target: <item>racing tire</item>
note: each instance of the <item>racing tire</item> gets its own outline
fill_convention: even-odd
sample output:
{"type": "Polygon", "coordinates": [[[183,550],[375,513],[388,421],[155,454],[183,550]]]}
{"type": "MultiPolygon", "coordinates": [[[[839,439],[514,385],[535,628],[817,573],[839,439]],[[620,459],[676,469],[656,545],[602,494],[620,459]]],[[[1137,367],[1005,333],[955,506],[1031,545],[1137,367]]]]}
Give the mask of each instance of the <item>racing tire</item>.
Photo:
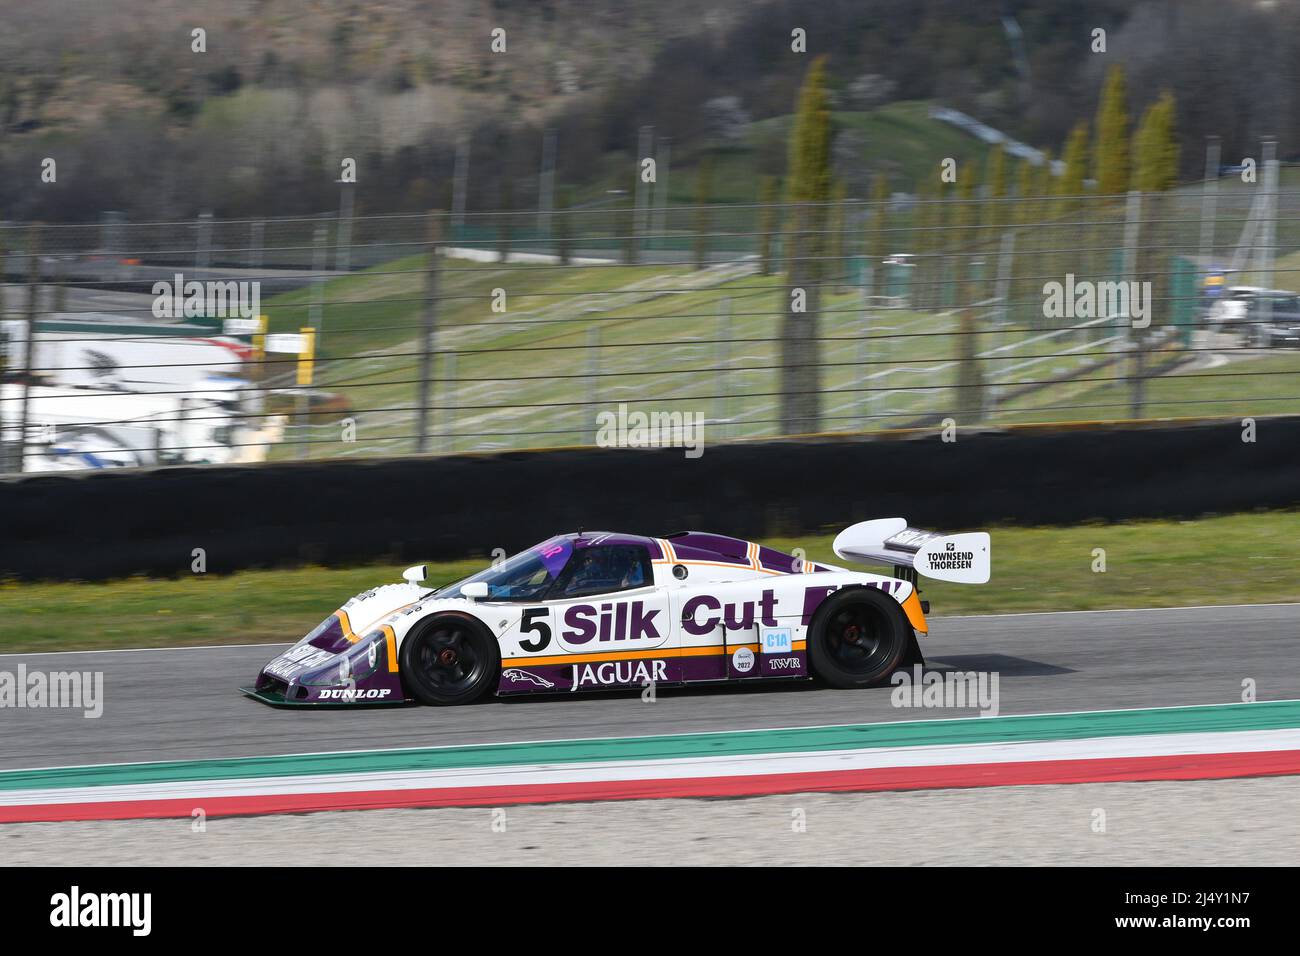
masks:
{"type": "Polygon", "coordinates": [[[839,688],[858,688],[880,684],[901,664],[908,650],[912,631],[898,603],[875,588],[852,588],[832,594],[818,610],[809,631],[808,646],[812,671],[827,684],[839,688]]]}
{"type": "Polygon", "coordinates": [[[465,615],[444,614],[435,616],[420,624],[402,642],[399,657],[399,671],[407,693],[422,704],[438,706],[465,704],[480,698],[500,677],[500,650],[497,641],[482,623],[465,615]]]}

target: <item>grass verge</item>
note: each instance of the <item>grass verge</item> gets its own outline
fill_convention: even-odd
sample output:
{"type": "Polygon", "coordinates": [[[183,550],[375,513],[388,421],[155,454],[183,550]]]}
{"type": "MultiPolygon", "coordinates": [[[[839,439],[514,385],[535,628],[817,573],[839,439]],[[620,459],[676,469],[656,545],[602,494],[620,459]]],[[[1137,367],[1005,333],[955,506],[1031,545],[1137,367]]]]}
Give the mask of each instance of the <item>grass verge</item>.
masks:
{"type": "MultiPolygon", "coordinates": [[[[1300,576],[1296,572],[1296,542],[1300,537],[1300,512],[1270,512],[1181,521],[1157,521],[1064,528],[993,528],[994,574],[988,586],[968,586],[928,582],[922,588],[936,615],[1300,601],[1300,576]],[[1104,549],[1105,573],[1092,570],[1104,549]]],[[[400,566],[379,564],[347,569],[308,568],[167,580],[133,579],[104,583],[0,584],[0,612],[8,624],[0,640],[0,651],[62,650],[287,641],[300,637],[348,597],[376,584],[400,580],[400,566]]],[[[801,546],[810,559],[836,561],[831,551],[832,535],[766,541],[785,550],[801,546]]],[[[476,559],[430,565],[431,583],[442,583],[465,575],[486,563],[476,559]]]]}

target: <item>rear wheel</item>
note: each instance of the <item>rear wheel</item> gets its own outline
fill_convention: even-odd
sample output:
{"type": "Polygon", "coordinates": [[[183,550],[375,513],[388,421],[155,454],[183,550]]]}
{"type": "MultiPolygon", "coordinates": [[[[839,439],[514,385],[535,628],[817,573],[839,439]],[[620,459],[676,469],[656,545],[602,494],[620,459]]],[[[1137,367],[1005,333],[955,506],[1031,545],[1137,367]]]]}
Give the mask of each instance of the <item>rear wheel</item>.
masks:
{"type": "Polygon", "coordinates": [[[901,664],[908,647],[910,629],[897,602],[876,589],[854,588],[833,594],[819,609],[810,629],[809,642],[810,663],[815,674],[830,685],[843,688],[872,686],[881,682],[901,664]]]}
{"type": "Polygon", "coordinates": [[[422,623],[403,641],[400,654],[400,672],[406,688],[420,703],[443,706],[468,703],[482,696],[498,677],[500,666],[500,653],[497,641],[479,621],[456,615],[441,615],[422,623]]]}

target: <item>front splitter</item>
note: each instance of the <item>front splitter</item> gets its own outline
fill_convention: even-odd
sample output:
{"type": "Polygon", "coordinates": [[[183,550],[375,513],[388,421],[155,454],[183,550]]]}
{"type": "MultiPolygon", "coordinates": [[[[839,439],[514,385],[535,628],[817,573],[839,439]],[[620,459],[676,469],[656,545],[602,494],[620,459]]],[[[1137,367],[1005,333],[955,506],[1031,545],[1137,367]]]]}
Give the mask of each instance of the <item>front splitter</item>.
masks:
{"type": "Polygon", "coordinates": [[[391,700],[376,700],[372,699],[348,701],[301,701],[288,699],[280,692],[269,690],[258,690],[253,687],[238,687],[239,691],[246,696],[273,707],[286,708],[346,708],[353,709],[371,707],[397,706],[412,703],[409,699],[402,698],[391,700]]]}

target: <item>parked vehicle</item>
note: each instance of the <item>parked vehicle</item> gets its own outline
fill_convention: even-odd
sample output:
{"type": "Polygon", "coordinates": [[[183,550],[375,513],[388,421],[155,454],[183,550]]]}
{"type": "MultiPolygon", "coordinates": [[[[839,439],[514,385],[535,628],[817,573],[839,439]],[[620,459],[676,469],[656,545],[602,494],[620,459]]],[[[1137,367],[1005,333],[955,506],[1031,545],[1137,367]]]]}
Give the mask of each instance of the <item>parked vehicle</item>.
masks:
{"type": "Polygon", "coordinates": [[[29,472],[173,464],[225,463],[234,460],[245,422],[229,389],[213,388],[189,394],[139,393],[39,385],[26,386],[13,382],[0,385],[0,439],[12,445],[18,443],[25,409],[26,436],[23,471],[29,472]]]}

